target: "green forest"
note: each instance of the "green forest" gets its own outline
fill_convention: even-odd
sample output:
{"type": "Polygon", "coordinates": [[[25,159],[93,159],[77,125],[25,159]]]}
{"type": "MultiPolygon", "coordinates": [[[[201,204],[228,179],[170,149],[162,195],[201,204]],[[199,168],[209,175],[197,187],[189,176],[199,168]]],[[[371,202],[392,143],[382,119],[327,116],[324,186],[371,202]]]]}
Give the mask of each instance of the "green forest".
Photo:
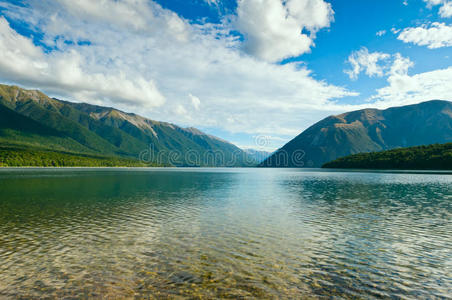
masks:
{"type": "Polygon", "coordinates": [[[85,154],[81,154],[59,151],[51,151],[51,150],[28,147],[8,145],[0,145],[0,167],[154,167],[160,165],[146,163],[136,160],[116,157],[100,156],[85,154]]]}
{"type": "Polygon", "coordinates": [[[425,146],[420,146],[396,149],[379,152],[361,153],[343,157],[323,165],[322,168],[343,168],[366,169],[388,169],[421,170],[452,170],[452,142],[445,144],[436,144],[425,146]]]}

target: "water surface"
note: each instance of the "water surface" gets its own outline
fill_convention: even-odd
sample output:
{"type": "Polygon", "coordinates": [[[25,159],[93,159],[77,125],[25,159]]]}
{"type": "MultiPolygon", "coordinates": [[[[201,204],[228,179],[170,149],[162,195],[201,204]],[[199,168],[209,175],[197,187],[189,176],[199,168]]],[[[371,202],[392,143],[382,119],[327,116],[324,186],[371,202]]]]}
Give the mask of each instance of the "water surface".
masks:
{"type": "Polygon", "coordinates": [[[0,297],[15,298],[63,297],[172,298],[281,298],[337,296],[347,298],[448,298],[452,293],[452,175],[428,173],[336,172],[314,170],[270,169],[2,169],[0,173],[0,297]]]}

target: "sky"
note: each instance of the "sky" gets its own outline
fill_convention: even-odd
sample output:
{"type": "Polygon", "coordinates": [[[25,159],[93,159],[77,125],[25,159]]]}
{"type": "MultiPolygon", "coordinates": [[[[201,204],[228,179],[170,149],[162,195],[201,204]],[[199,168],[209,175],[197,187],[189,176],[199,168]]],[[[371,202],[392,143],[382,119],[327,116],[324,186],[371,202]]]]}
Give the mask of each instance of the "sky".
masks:
{"type": "Polygon", "coordinates": [[[96,0],[0,0],[0,82],[43,91],[50,96],[65,100],[110,106],[156,120],[170,122],[187,127],[194,127],[232,142],[240,147],[272,151],[280,147],[314,123],[330,115],[363,108],[383,108],[417,103],[433,99],[452,100],[452,0],[96,0]]]}

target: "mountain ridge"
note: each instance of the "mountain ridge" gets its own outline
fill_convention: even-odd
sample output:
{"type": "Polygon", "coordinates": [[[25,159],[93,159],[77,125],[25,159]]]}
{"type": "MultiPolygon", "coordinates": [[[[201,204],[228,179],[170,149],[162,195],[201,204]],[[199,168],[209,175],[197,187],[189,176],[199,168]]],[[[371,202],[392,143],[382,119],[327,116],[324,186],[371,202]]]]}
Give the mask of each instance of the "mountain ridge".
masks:
{"type": "Polygon", "coordinates": [[[370,108],[358,110],[330,116],[314,124],[294,138],[259,165],[261,167],[318,167],[327,162],[352,154],[388,150],[396,148],[441,143],[446,143],[452,141],[452,102],[443,100],[432,100],[415,104],[390,108],[382,110],[370,108]]]}
{"type": "MultiPolygon", "coordinates": [[[[56,144],[59,150],[80,152],[90,154],[117,156],[129,159],[145,159],[161,164],[179,166],[250,166],[256,163],[245,152],[234,145],[221,139],[207,134],[195,128],[184,128],[171,123],[156,121],[131,113],[127,113],[112,107],[106,107],[84,103],[76,103],[49,97],[38,90],[26,90],[16,86],[0,85],[0,105],[11,111],[2,110],[4,114],[14,119],[17,115],[13,116],[12,112],[55,131],[61,136],[62,140],[53,137],[35,136],[43,145],[53,149],[56,144]],[[143,152],[147,154],[147,158],[142,157],[143,152]]],[[[4,128],[0,134],[0,141],[10,144],[15,143],[23,144],[27,139],[26,135],[15,128],[4,128]]]]}

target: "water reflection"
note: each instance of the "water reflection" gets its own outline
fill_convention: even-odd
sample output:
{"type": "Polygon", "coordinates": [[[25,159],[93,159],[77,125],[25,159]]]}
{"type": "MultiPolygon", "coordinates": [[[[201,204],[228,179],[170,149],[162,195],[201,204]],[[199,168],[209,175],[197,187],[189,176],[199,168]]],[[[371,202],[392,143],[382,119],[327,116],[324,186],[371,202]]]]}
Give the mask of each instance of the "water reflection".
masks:
{"type": "Polygon", "coordinates": [[[0,295],[10,297],[96,297],[166,297],[181,296],[200,298],[225,297],[258,297],[262,298],[311,296],[376,297],[448,297],[452,291],[452,223],[452,176],[428,174],[349,173],[290,170],[248,170],[232,169],[160,170],[20,170],[0,171],[0,295]]]}

